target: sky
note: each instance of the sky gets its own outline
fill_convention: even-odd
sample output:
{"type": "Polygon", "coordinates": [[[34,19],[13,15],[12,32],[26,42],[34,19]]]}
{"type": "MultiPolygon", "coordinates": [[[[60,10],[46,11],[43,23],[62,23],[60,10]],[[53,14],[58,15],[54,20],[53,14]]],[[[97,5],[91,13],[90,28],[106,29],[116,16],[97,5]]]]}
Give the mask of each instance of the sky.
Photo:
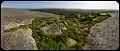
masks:
{"type": "Polygon", "coordinates": [[[67,8],[80,9],[112,9],[119,10],[119,4],[115,1],[4,1],[1,6],[1,8],[67,8]]]}

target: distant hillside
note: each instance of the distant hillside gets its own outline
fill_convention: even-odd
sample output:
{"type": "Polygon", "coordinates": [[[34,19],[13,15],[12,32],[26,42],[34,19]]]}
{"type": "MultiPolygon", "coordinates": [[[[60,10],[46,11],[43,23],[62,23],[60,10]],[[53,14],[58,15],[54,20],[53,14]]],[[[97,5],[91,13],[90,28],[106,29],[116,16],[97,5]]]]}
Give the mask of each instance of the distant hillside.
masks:
{"type": "Polygon", "coordinates": [[[31,17],[35,17],[42,16],[40,17],[45,16],[54,16],[56,14],[47,13],[43,12],[31,11],[25,9],[13,8],[1,8],[1,12],[2,16],[16,16],[14,15],[18,16],[22,16],[26,17],[25,16],[31,17]]]}
{"type": "Polygon", "coordinates": [[[66,14],[71,12],[74,13],[72,12],[77,13],[90,12],[115,12],[119,10],[96,10],[84,9],[65,9],[53,8],[45,8],[43,9],[29,9],[27,10],[36,11],[45,12],[58,14],[66,14]]]}

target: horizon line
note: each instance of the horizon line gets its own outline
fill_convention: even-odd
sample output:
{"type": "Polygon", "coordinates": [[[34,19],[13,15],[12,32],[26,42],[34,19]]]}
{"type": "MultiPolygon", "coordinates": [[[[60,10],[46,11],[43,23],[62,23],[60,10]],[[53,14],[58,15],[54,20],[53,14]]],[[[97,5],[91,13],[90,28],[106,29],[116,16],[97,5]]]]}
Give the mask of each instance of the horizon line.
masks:
{"type": "MultiPolygon", "coordinates": [[[[10,8],[13,9],[77,9],[90,10],[120,10],[118,9],[89,9],[77,8],[10,8]]],[[[6,8],[6,7],[2,7],[5,8],[6,8]]],[[[8,8],[9,7],[7,7],[7,8],[8,8]]]]}

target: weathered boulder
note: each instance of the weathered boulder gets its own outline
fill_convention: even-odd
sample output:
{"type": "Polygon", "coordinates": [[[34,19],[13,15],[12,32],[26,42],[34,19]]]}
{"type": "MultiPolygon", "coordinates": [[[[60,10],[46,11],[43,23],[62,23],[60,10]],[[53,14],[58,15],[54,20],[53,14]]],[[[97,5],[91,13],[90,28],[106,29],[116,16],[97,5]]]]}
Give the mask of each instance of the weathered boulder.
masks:
{"type": "Polygon", "coordinates": [[[88,36],[86,42],[87,40],[87,44],[84,46],[84,50],[114,50],[118,48],[119,46],[119,13],[111,13],[112,17],[109,18],[105,20],[100,23],[95,24],[90,30],[90,34],[88,36]]]}
{"type": "Polygon", "coordinates": [[[5,24],[4,26],[6,26],[3,28],[7,29],[21,25],[23,25],[31,23],[31,22],[34,18],[41,17],[46,17],[51,16],[49,17],[60,16],[58,15],[49,13],[39,12],[26,10],[22,9],[8,8],[1,8],[1,22],[5,24]]]}
{"type": "Polygon", "coordinates": [[[23,16],[13,14],[13,12],[9,9],[4,9],[6,10],[2,9],[1,14],[1,47],[5,50],[37,50],[36,43],[34,39],[32,37],[32,30],[28,28],[29,29],[24,29],[22,28],[12,32],[4,32],[5,30],[9,30],[10,28],[19,27],[20,25],[24,25],[29,24],[31,23],[33,18],[31,17],[28,18],[28,16],[25,17],[23,16]],[[11,12],[12,13],[7,13],[7,12],[11,12]],[[6,12],[6,16],[5,14],[6,12]]]}
{"type": "Polygon", "coordinates": [[[73,39],[69,38],[68,37],[67,45],[68,43],[68,47],[69,47],[76,44],[78,42],[73,39]]]}
{"type": "Polygon", "coordinates": [[[29,29],[24,29],[22,28],[12,32],[4,32],[4,30],[10,30],[8,29],[13,28],[17,26],[18,27],[21,25],[26,25],[32,23],[32,21],[34,18],[41,17],[46,17],[51,16],[49,17],[55,16],[59,16],[54,14],[49,13],[39,12],[34,11],[30,11],[22,9],[7,8],[1,8],[1,45],[2,49],[7,50],[37,50],[36,42],[35,41],[32,37],[32,30],[28,28],[29,29]]]}
{"type": "Polygon", "coordinates": [[[44,33],[45,34],[49,34],[60,35],[62,33],[61,28],[59,25],[55,24],[53,24],[46,26],[41,28],[41,29],[44,33]]]}
{"type": "Polygon", "coordinates": [[[106,15],[108,13],[100,13],[100,15],[106,15]]]}
{"type": "Polygon", "coordinates": [[[5,50],[37,50],[36,42],[35,41],[32,37],[32,30],[28,28],[29,29],[25,29],[21,28],[21,29],[16,30],[18,31],[10,32],[5,32],[1,34],[1,47],[5,50]]]}

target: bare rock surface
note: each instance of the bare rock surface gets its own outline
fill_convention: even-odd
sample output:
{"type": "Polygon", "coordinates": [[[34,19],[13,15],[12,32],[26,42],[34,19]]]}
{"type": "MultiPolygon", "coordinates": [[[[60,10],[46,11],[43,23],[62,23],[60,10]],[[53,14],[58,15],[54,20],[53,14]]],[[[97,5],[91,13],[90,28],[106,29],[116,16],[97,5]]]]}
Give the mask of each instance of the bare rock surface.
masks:
{"type": "Polygon", "coordinates": [[[94,25],[90,30],[90,32],[87,38],[87,43],[84,47],[84,50],[116,50],[119,46],[119,12],[114,12],[116,13],[109,13],[113,16],[101,22],[94,25]]]}
{"type": "Polygon", "coordinates": [[[68,39],[67,43],[69,47],[74,45],[78,42],[73,39],[69,38],[68,39]]]}
{"type": "Polygon", "coordinates": [[[55,24],[51,24],[51,25],[43,27],[40,29],[46,34],[60,35],[62,33],[61,28],[59,25],[55,24]]]}
{"type": "Polygon", "coordinates": [[[45,17],[52,16],[56,16],[58,15],[48,13],[40,12],[31,11],[20,9],[6,8],[1,8],[1,23],[3,23],[5,29],[8,29],[13,27],[18,26],[22,24],[22,25],[25,24],[31,23],[32,20],[37,17],[45,17]]]}
{"type": "Polygon", "coordinates": [[[32,37],[32,30],[28,28],[29,29],[24,29],[22,28],[17,30],[13,32],[4,32],[4,30],[9,30],[7,29],[13,28],[17,26],[23,25],[30,24],[34,18],[39,17],[53,16],[57,16],[54,14],[47,13],[41,12],[37,12],[24,10],[20,9],[6,8],[1,8],[1,45],[2,49],[7,50],[37,50],[36,42],[35,41],[32,37]]]}
{"type": "Polygon", "coordinates": [[[32,37],[32,30],[28,28],[29,29],[18,29],[17,31],[11,32],[6,32],[2,33],[1,38],[1,47],[6,50],[37,50],[37,47],[35,43],[36,43],[34,39],[32,37]],[[4,34],[4,35],[3,36],[3,34],[4,34]]]}

